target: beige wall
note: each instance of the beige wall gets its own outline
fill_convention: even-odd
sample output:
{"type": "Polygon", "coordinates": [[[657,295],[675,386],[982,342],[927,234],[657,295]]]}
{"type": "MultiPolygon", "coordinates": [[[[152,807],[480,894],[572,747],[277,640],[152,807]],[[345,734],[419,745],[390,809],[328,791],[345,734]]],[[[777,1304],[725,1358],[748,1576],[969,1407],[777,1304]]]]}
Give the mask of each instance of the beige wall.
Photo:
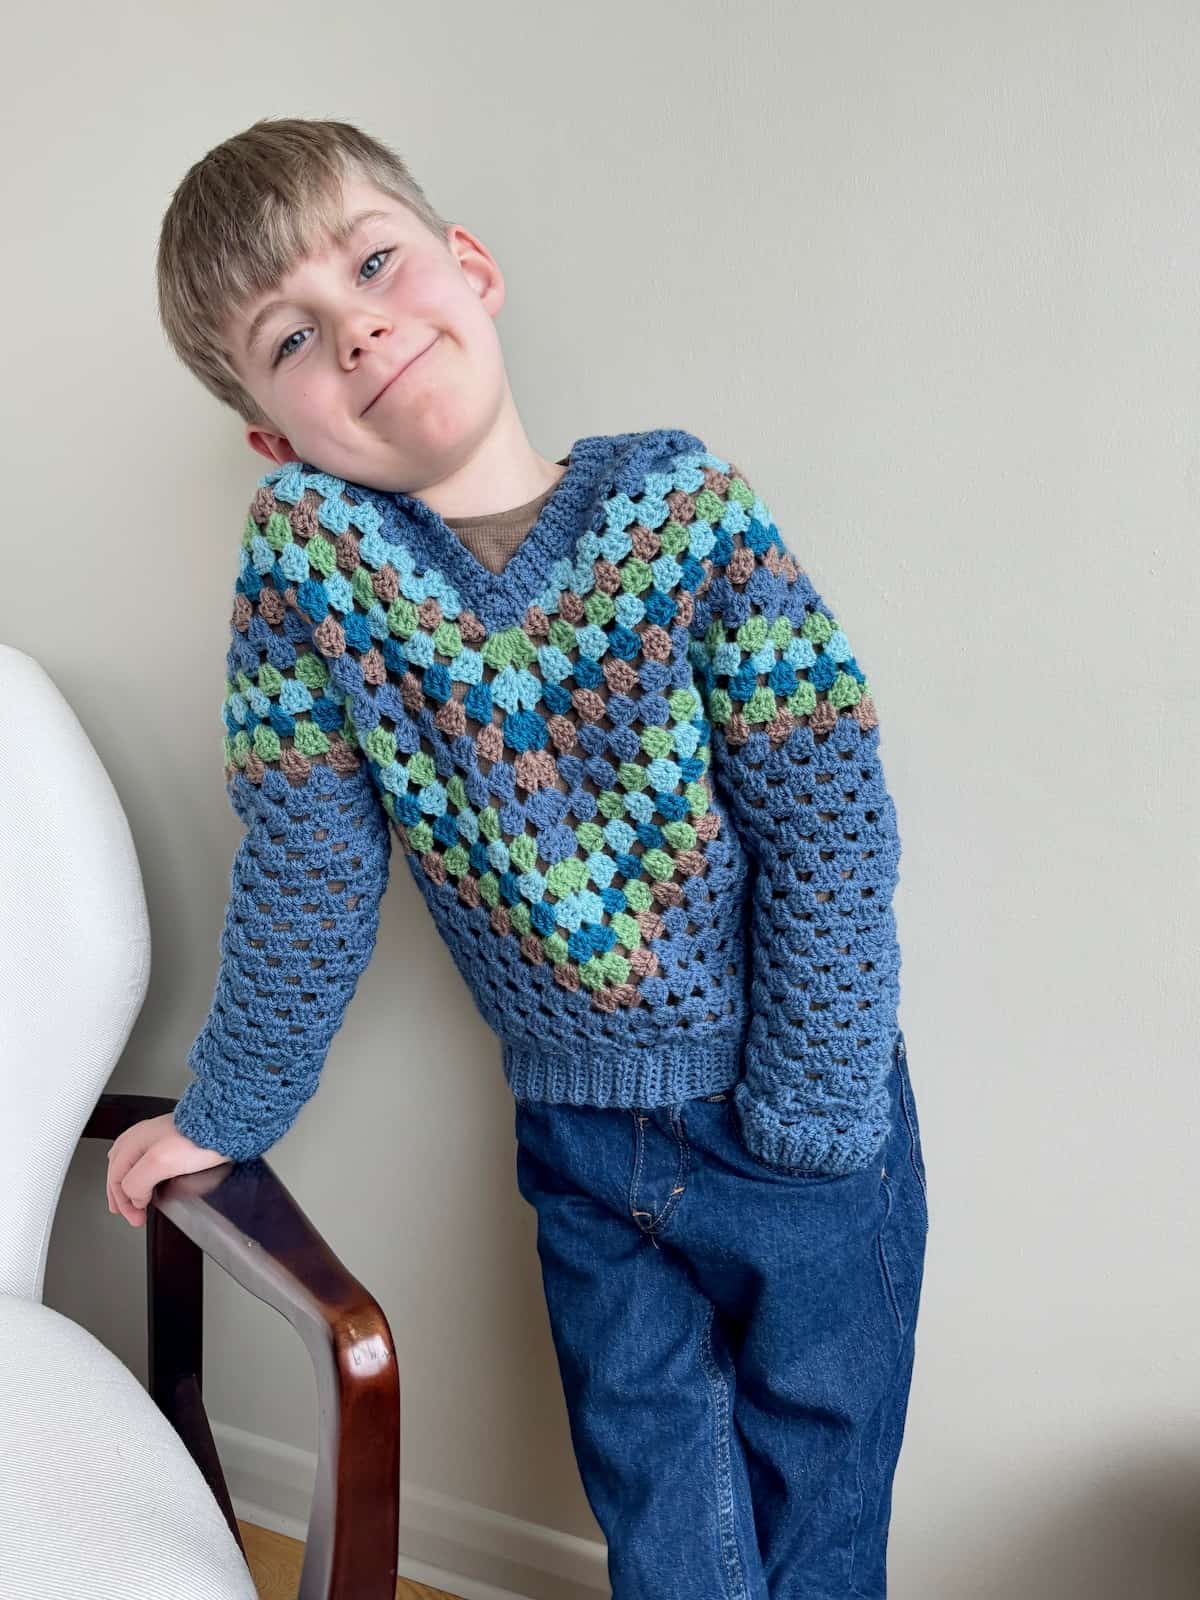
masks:
{"type": "MultiPolygon", "coordinates": [[[[1197,512],[1200,499],[1196,90],[1200,27],[1187,4],[855,4],[357,5],[352,26],[321,3],[97,8],[72,0],[15,21],[3,104],[5,564],[2,637],[39,658],[78,710],[126,805],[145,877],[155,946],[150,996],[111,1087],[177,1095],[210,997],[237,822],[222,796],[218,705],[240,523],[261,467],[228,415],[171,358],[154,319],[153,254],[161,212],[190,162],[261,115],[343,116],[395,143],[445,213],[482,236],[506,270],[509,298],[498,323],[530,440],[553,460],[581,433],[682,425],[743,466],[846,627],[873,684],[902,835],[903,1012],[926,1149],[933,1216],[917,1364],[892,1526],[893,1600],[1081,1600],[1194,1594],[1198,1506],[1197,1067],[1197,512]]],[[[559,1565],[528,1594],[583,1594],[596,1529],[574,1466],[535,1256],[535,1219],[515,1190],[511,1105],[494,1044],[435,935],[397,851],[378,948],[314,1099],[270,1159],[311,1216],[386,1308],[402,1355],[406,1550],[516,1587],[520,1560],[559,1565]]],[[[287,1325],[212,1274],[206,1390],[242,1512],[295,1529],[315,1435],[313,1379],[287,1325]]],[[[144,1377],[143,1236],[106,1212],[102,1147],[80,1149],[64,1193],[50,1259],[46,1301],[85,1322],[144,1377]]]]}

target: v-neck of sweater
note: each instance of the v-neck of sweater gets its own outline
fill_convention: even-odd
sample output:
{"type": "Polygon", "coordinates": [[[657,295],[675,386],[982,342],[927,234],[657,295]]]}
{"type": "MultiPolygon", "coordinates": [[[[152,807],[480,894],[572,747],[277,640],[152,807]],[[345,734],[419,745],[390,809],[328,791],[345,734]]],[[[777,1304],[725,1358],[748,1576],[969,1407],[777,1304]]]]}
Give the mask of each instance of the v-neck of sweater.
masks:
{"type": "MultiPolygon", "coordinates": [[[[548,487],[532,499],[516,507],[493,513],[471,516],[443,518],[447,525],[456,531],[526,525],[532,525],[540,508],[549,498],[562,478],[562,474],[548,487]]],[[[566,467],[570,457],[563,457],[556,463],[566,467]]]]}
{"type": "MultiPolygon", "coordinates": [[[[478,562],[496,575],[501,572],[535,522],[541,510],[562,477],[561,472],[555,480],[536,496],[520,505],[497,512],[472,516],[444,517],[446,524],[467,548],[478,562]]],[[[557,464],[565,468],[569,458],[563,457],[557,464]]]]}
{"type": "Polygon", "coordinates": [[[520,625],[528,609],[552,579],[552,568],[561,560],[570,558],[580,537],[589,532],[599,535],[607,528],[603,502],[615,492],[637,493],[648,465],[670,450],[703,450],[702,442],[685,430],[658,428],[622,434],[585,436],[575,441],[566,458],[566,471],[550,489],[532,525],[500,572],[493,572],[475,557],[440,513],[416,496],[338,481],[349,504],[370,503],[380,515],[380,537],[410,551],[418,571],[440,573],[452,585],[458,599],[492,632],[520,625]]]}

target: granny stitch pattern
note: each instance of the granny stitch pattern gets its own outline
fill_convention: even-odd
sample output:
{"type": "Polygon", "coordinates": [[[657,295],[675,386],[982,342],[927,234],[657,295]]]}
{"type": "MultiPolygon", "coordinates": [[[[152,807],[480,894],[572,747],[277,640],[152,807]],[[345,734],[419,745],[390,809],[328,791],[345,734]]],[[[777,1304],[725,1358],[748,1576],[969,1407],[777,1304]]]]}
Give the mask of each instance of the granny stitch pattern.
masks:
{"type": "Polygon", "coordinates": [[[281,1138],[309,1096],[374,944],[393,836],[480,1013],[502,1042],[504,1074],[516,1096],[577,1104],[653,1106],[733,1087],[743,1141],[762,1162],[826,1176],[867,1166],[889,1132],[887,1080],[899,997],[899,955],[891,903],[900,861],[896,817],[880,767],[875,703],[844,631],[783,543],[768,509],[737,468],[679,429],[579,439],[554,492],[501,574],[484,569],[438,514],[415,497],[353,485],[294,461],[261,478],[244,528],[222,710],[227,794],[247,830],[234,862],[214,1004],[188,1059],[196,1075],[177,1106],[175,1123],[199,1144],[245,1160],[281,1138]]]}

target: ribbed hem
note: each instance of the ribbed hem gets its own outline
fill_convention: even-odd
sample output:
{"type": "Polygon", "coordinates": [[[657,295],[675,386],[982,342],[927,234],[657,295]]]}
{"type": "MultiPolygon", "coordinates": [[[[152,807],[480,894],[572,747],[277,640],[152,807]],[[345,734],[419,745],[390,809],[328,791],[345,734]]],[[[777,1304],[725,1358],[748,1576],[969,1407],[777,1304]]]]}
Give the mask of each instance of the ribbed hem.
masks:
{"type": "Polygon", "coordinates": [[[515,1097],[552,1103],[612,1107],[647,1107],[673,1104],[731,1087],[741,1076],[742,1041],[680,1043],[665,1050],[635,1047],[618,1055],[579,1047],[569,1054],[560,1054],[539,1045],[516,1045],[503,1040],[503,1073],[515,1097]]]}

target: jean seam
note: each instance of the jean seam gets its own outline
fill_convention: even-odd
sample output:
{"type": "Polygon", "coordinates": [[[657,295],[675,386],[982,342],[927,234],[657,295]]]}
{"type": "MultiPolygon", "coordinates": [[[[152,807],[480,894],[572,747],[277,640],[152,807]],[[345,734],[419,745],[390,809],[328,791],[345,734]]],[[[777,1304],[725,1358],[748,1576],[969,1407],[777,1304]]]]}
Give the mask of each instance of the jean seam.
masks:
{"type": "Polygon", "coordinates": [[[647,1232],[638,1218],[648,1216],[648,1212],[638,1210],[636,1204],[643,1160],[644,1144],[643,1123],[638,1108],[634,1107],[629,1110],[633,1120],[635,1147],[633,1168],[629,1189],[629,1209],[636,1226],[642,1233],[647,1232]]]}
{"type": "MultiPolygon", "coordinates": [[[[906,1067],[900,1071],[900,1082],[901,1102],[909,1137],[909,1160],[921,1189],[927,1218],[928,1218],[928,1198],[926,1181],[921,1171],[917,1158],[917,1137],[915,1123],[909,1098],[906,1067]]],[[[903,1057],[904,1046],[900,1045],[900,1049],[903,1057]]]]}
{"type": "Polygon", "coordinates": [[[672,1191],[654,1223],[655,1228],[660,1236],[666,1231],[667,1223],[681,1204],[685,1190],[691,1162],[691,1152],[679,1111],[673,1107],[669,1111],[671,1127],[676,1140],[678,1159],[678,1164],[672,1191]]]}
{"type": "Polygon", "coordinates": [[[901,1340],[905,1337],[907,1330],[895,1290],[887,1255],[884,1237],[893,1209],[893,1195],[891,1185],[884,1168],[881,1172],[881,1184],[887,1196],[887,1210],[881,1222],[876,1241],[880,1270],[901,1340]]]}
{"type": "Polygon", "coordinates": [[[865,1493],[862,1480],[862,1428],[860,1427],[855,1455],[855,1478],[858,1495],[850,1536],[849,1549],[849,1560],[847,1572],[848,1595],[862,1599],[854,1579],[854,1568],[857,1551],[857,1540],[860,1529],[865,1501],[865,1493]]]}
{"type": "Polygon", "coordinates": [[[746,1575],[739,1548],[734,1523],[734,1499],[730,1453],[730,1415],[728,1379],[722,1374],[712,1345],[712,1330],[717,1306],[710,1302],[700,1344],[701,1360],[713,1399],[716,1476],[719,1523],[719,1538],[726,1577],[732,1581],[733,1589],[727,1588],[728,1600],[749,1600],[746,1575]]]}
{"type": "Polygon", "coordinates": [[[663,1234],[667,1220],[674,1213],[684,1193],[689,1166],[690,1149],[684,1136],[679,1118],[672,1109],[670,1116],[679,1156],[672,1192],[656,1217],[651,1211],[635,1207],[641,1178],[645,1145],[644,1116],[649,1114],[641,1108],[630,1108],[635,1122],[635,1163],[630,1188],[629,1207],[637,1227],[656,1244],[658,1236],[663,1234]],[[651,1219],[644,1225],[639,1219],[644,1217],[651,1219]]]}
{"type": "MultiPolygon", "coordinates": [[[[905,1334],[889,1370],[888,1384],[871,1413],[861,1422],[856,1468],[857,1480],[861,1491],[861,1439],[867,1428],[871,1426],[880,1407],[890,1402],[890,1396],[896,1382],[896,1375],[904,1360],[910,1336],[905,1334]]],[[[860,1503],[855,1519],[851,1547],[851,1558],[848,1581],[851,1600],[866,1600],[855,1582],[853,1569],[857,1554],[857,1541],[861,1528],[864,1496],[860,1503]]]]}

